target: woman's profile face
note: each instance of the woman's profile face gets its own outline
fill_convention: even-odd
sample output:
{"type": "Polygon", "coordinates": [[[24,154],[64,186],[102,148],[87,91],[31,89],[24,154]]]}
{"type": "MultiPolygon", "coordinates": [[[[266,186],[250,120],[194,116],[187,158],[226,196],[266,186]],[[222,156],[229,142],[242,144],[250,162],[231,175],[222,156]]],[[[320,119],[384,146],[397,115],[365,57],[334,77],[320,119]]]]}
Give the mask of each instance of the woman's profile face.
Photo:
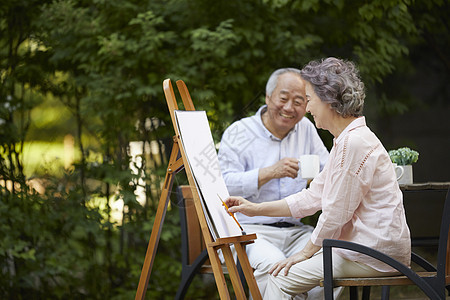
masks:
{"type": "Polygon", "coordinates": [[[306,82],[306,92],[307,102],[306,111],[310,113],[313,117],[315,122],[316,127],[322,129],[329,130],[333,118],[336,113],[333,109],[332,111],[330,104],[325,103],[318,97],[314,90],[313,86],[308,82],[306,82]]]}

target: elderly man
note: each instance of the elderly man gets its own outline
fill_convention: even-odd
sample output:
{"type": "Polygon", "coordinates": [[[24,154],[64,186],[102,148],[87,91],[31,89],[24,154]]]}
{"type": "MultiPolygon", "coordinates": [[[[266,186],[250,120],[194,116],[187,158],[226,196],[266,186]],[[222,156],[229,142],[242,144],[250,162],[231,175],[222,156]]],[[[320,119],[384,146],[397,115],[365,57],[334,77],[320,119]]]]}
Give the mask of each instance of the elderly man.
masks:
{"type": "MultiPolygon", "coordinates": [[[[299,69],[285,68],[275,71],[270,77],[266,86],[266,105],[262,106],[254,116],[242,119],[232,124],[223,134],[218,155],[221,168],[230,196],[240,196],[257,203],[277,200],[298,192],[306,187],[307,181],[300,176],[298,158],[305,154],[317,154],[320,158],[320,169],[322,169],[328,157],[328,152],[311,121],[304,117],[306,110],[305,82],[301,78],[299,69]]],[[[313,227],[304,224],[298,219],[290,217],[249,217],[242,214],[235,214],[247,233],[257,233],[256,242],[246,247],[250,263],[255,270],[254,274],[260,291],[264,295],[268,277],[268,272],[273,265],[299,251],[304,247],[309,240],[313,227]]]]}

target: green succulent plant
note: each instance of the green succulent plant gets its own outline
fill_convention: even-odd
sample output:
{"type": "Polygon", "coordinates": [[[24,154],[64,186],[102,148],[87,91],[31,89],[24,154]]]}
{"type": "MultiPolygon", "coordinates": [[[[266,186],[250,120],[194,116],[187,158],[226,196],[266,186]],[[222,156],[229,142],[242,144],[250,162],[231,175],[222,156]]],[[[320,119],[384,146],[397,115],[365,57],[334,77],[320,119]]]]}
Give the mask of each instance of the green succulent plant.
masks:
{"type": "Polygon", "coordinates": [[[409,165],[413,163],[417,162],[419,154],[418,152],[407,147],[403,147],[396,150],[392,150],[388,151],[388,153],[392,162],[397,164],[398,165],[409,165]]]}

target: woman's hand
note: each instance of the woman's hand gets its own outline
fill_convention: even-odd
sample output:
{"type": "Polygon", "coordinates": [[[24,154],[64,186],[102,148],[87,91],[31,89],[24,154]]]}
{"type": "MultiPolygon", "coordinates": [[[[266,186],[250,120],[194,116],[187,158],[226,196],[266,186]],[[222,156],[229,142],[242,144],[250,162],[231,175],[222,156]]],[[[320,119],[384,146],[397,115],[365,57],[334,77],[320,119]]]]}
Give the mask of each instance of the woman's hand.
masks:
{"type": "Polygon", "coordinates": [[[225,200],[225,202],[229,209],[227,210],[231,213],[239,212],[244,214],[248,216],[256,216],[257,214],[257,208],[258,204],[250,202],[242,197],[237,197],[231,196],[225,200]]]}
{"type": "Polygon", "coordinates": [[[303,249],[299,252],[295,254],[290,257],[283,260],[277,263],[269,270],[269,274],[274,275],[272,276],[277,276],[282,269],[284,268],[284,275],[286,276],[288,273],[291,267],[297,263],[308,259],[314,255],[314,254],[320,250],[321,246],[317,246],[312,243],[310,239],[303,249]]]}
{"type": "Polygon", "coordinates": [[[224,201],[227,206],[230,213],[234,213],[237,212],[242,213],[248,216],[258,216],[281,217],[292,216],[289,208],[285,200],[283,199],[275,201],[256,203],[251,202],[241,197],[231,196],[224,201]]]}
{"type": "Polygon", "coordinates": [[[284,268],[284,276],[288,275],[288,273],[291,267],[297,263],[308,259],[309,257],[306,256],[303,252],[304,251],[301,251],[297,253],[288,258],[285,259],[277,263],[269,270],[269,274],[274,275],[272,276],[277,276],[282,269],[284,268]]]}

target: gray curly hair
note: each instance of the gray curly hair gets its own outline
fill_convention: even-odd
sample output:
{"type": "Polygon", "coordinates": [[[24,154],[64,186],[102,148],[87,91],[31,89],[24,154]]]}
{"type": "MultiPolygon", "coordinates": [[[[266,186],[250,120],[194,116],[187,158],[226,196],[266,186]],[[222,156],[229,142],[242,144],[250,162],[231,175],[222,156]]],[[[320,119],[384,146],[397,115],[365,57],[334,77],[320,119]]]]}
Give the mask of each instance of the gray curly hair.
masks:
{"type": "Polygon", "coordinates": [[[312,84],[317,95],[323,102],[331,104],[331,108],[333,109],[344,118],[352,116],[357,117],[362,116],[365,97],[365,87],[360,78],[359,71],[353,62],[330,57],[319,61],[310,61],[301,71],[301,77],[312,84]]]}

